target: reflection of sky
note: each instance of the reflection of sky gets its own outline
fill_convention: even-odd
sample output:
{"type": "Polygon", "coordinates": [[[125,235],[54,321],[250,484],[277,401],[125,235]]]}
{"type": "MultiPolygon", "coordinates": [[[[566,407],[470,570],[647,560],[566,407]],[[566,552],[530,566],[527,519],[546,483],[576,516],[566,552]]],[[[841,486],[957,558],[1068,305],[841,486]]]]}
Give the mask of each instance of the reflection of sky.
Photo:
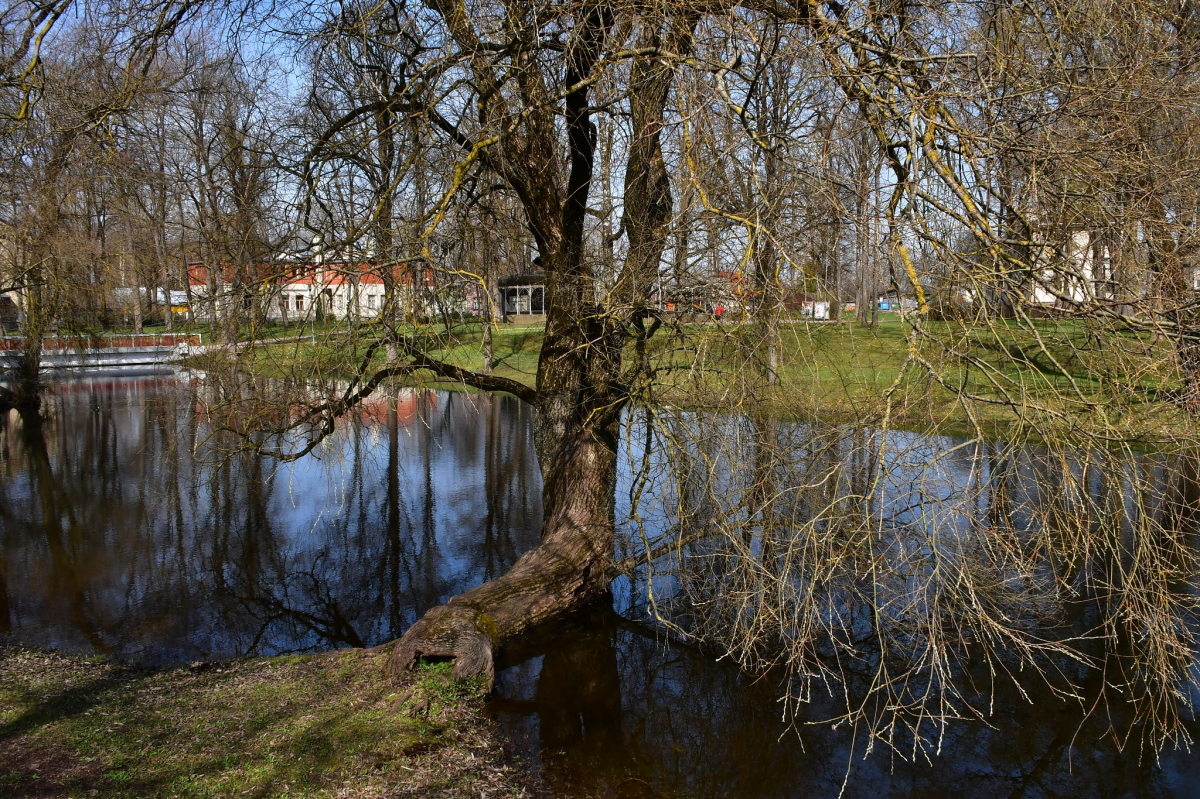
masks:
{"type": "MultiPolygon", "coordinates": [[[[776,543],[787,546],[835,528],[869,527],[876,552],[909,578],[890,587],[906,596],[891,607],[914,609],[920,605],[911,593],[976,566],[1004,569],[1013,565],[996,559],[1013,553],[993,545],[998,525],[1020,540],[1090,518],[1092,526],[1113,525],[1126,531],[1140,517],[1161,518],[1174,491],[1172,471],[1161,457],[1144,456],[1123,460],[1094,452],[1086,459],[1056,456],[1039,447],[893,431],[770,422],[772,512],[783,522],[775,529],[776,543]],[[1105,511],[1114,491],[1126,504],[1122,518],[1105,511]]],[[[626,429],[616,496],[618,515],[618,558],[644,553],[643,534],[653,549],[669,553],[654,570],[654,595],[662,601],[680,590],[673,565],[678,559],[724,553],[725,535],[703,540],[677,554],[667,545],[700,530],[722,529],[729,535],[758,534],[760,520],[749,518],[753,484],[764,477],[755,469],[763,445],[758,439],[760,422],[733,416],[706,415],[664,409],[655,416],[649,458],[645,458],[648,425],[639,409],[626,429]],[[675,470],[680,462],[692,462],[687,488],[681,492],[675,470]],[[636,469],[648,463],[649,480],[640,485],[636,469]],[[687,508],[686,522],[680,526],[679,508],[687,508]]],[[[622,579],[614,587],[622,613],[645,600],[644,572],[635,583],[622,579]]],[[[753,535],[748,552],[756,558],[762,557],[763,538],[753,535]]]]}
{"type": "Polygon", "coordinates": [[[108,652],[158,661],[317,649],[350,643],[374,644],[395,637],[430,605],[503,572],[536,539],[540,524],[540,490],[527,411],[513,399],[408,391],[398,398],[393,443],[387,403],[373,403],[311,455],[291,464],[221,451],[210,442],[192,392],[203,388],[147,378],[80,381],[64,384],[47,402],[49,418],[43,429],[51,480],[41,479],[15,414],[0,432],[0,567],[9,635],[29,643],[108,652]],[[46,524],[42,514],[47,502],[58,524],[46,524]]]}

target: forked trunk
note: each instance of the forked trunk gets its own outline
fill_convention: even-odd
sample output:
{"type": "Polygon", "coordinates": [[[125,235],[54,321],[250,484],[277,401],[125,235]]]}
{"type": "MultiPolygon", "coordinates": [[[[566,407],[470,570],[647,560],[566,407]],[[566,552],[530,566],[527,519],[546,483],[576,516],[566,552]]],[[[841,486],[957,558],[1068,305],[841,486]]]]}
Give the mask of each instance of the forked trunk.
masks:
{"type": "MultiPolygon", "coordinates": [[[[653,58],[634,61],[630,101],[633,136],[627,167],[625,220],[630,252],[604,307],[598,302],[595,275],[584,251],[585,221],[596,146],[596,130],[589,117],[588,82],[612,18],[606,3],[584,2],[578,26],[578,41],[569,51],[563,83],[576,88],[566,94],[563,106],[569,167],[566,181],[550,180],[545,165],[557,163],[552,144],[558,122],[544,107],[527,117],[527,137],[504,140],[521,145],[504,174],[519,190],[546,272],[547,323],[538,364],[536,393],[528,399],[537,405],[535,438],[543,479],[544,527],[540,545],[523,555],[508,573],[430,610],[395,643],[388,666],[392,673],[410,667],[420,657],[455,658],[455,678],[484,674],[490,686],[494,679],[494,654],[500,646],[542,624],[579,610],[607,593],[613,575],[614,507],[619,421],[626,394],[622,386],[622,354],[629,325],[647,316],[647,300],[656,283],[673,205],[660,140],[664,110],[673,73],[672,67],[653,58]],[[512,165],[520,163],[537,165],[527,172],[512,165]]],[[[642,33],[642,44],[656,52],[665,34],[672,51],[686,52],[697,17],[687,16],[674,20],[660,19],[642,33]]],[[[483,85],[492,79],[481,61],[474,66],[483,85]]],[[[448,18],[457,19],[455,8],[434,4],[448,18]]]]}

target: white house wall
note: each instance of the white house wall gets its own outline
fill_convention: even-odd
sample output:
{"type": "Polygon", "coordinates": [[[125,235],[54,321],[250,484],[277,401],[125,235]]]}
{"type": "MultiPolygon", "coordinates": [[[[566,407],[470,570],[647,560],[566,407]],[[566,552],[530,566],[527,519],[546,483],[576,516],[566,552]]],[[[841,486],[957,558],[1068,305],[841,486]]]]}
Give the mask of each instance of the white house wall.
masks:
{"type": "Polygon", "coordinates": [[[385,294],[383,285],[360,283],[357,287],[347,284],[326,286],[308,283],[282,285],[270,307],[268,317],[272,319],[284,319],[281,302],[287,302],[287,319],[294,320],[309,317],[314,313],[314,305],[320,295],[325,295],[329,302],[328,312],[337,317],[345,317],[354,313],[354,298],[357,294],[359,304],[358,311],[360,318],[373,318],[381,314],[385,294]],[[301,306],[297,308],[297,297],[301,306]]]}
{"type": "MultiPolygon", "coordinates": [[[[1095,300],[1098,294],[1097,285],[1101,285],[1100,294],[1108,279],[1105,268],[1110,258],[1108,248],[1102,248],[1103,262],[1100,271],[1096,269],[1095,249],[1092,235],[1084,230],[1072,235],[1065,249],[1065,258],[1061,264],[1043,269],[1038,280],[1034,282],[1030,294],[1030,302],[1042,305],[1053,305],[1064,302],[1086,304],[1095,300]]],[[[1046,262],[1057,260],[1057,256],[1052,248],[1044,247],[1039,261],[1046,262]]]]}

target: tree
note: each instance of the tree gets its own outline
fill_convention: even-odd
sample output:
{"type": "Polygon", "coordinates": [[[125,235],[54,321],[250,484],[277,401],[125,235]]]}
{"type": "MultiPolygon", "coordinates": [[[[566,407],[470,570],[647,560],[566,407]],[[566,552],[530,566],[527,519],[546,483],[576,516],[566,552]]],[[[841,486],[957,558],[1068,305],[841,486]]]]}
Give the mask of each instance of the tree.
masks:
{"type": "Polygon", "coordinates": [[[76,308],[95,300],[94,284],[75,294],[69,288],[74,276],[81,272],[96,280],[95,262],[84,269],[73,268],[61,251],[72,214],[68,203],[78,198],[90,158],[112,130],[113,121],[139,99],[160,47],[193,12],[193,6],[169,4],[147,18],[139,8],[116,5],[95,17],[85,14],[77,25],[63,25],[73,8],[69,1],[46,4],[16,3],[0,15],[0,119],[4,120],[5,152],[12,195],[29,198],[9,223],[18,233],[24,266],[14,283],[23,299],[25,346],[17,373],[17,404],[34,408],[38,402],[42,337],[63,321],[69,328],[76,308]]]}

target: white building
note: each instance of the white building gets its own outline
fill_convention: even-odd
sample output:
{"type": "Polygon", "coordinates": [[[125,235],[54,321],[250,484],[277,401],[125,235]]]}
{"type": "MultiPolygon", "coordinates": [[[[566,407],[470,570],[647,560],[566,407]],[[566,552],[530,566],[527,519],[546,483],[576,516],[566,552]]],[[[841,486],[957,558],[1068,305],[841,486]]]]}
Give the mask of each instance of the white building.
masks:
{"type": "MultiPolygon", "coordinates": [[[[287,263],[275,262],[259,266],[253,283],[267,303],[265,308],[267,319],[297,321],[318,316],[372,318],[381,314],[385,303],[384,267],[364,262],[287,263]]],[[[437,311],[432,296],[434,284],[433,269],[425,267],[419,276],[405,264],[393,265],[398,312],[402,314],[414,302],[416,312],[424,315],[437,311]]],[[[208,269],[202,264],[189,264],[189,281],[194,305],[202,306],[211,303],[208,269]]],[[[222,269],[220,294],[228,292],[227,287],[235,283],[233,268],[222,269]]]]}
{"type": "Polygon", "coordinates": [[[1080,231],[1072,234],[1061,251],[1049,246],[1043,246],[1036,260],[1049,265],[1037,271],[1030,282],[1028,302],[1045,307],[1083,304],[1110,297],[1113,291],[1111,253],[1092,233],[1080,231]]]}

